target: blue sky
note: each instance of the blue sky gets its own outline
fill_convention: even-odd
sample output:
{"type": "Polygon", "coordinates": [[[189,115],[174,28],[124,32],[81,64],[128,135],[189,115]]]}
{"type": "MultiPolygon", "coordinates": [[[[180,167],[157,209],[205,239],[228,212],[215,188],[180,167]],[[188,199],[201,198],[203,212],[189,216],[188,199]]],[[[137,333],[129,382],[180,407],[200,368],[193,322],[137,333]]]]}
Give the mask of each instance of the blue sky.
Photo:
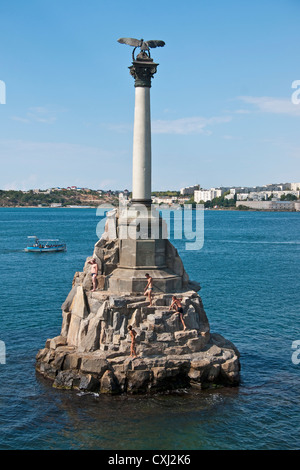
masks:
{"type": "Polygon", "coordinates": [[[0,4],[0,80],[6,84],[6,104],[0,104],[0,189],[24,189],[74,185],[102,189],[131,189],[132,141],[134,106],[134,82],[129,73],[132,48],[117,42],[118,37],[130,37],[165,40],[167,46],[152,50],[152,57],[160,64],[151,89],[153,190],[174,189],[199,183],[203,187],[260,185],[275,182],[300,181],[300,105],[292,104],[292,82],[300,79],[299,53],[300,33],[300,0],[262,0],[240,1],[204,0],[135,2],[91,0],[11,0],[0,4]]]}

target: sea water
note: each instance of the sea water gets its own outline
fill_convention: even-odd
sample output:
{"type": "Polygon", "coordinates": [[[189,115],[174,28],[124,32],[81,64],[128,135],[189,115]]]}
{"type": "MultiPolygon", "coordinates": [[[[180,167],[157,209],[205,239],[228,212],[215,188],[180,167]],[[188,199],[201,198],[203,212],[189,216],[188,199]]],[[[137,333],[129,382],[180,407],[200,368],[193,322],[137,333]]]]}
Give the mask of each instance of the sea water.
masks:
{"type": "Polygon", "coordinates": [[[82,270],[86,257],[91,256],[97,239],[96,230],[99,220],[94,209],[2,208],[0,213],[0,341],[5,347],[0,358],[0,449],[152,449],[190,450],[195,449],[297,449],[300,445],[299,417],[300,389],[299,385],[300,365],[295,347],[300,338],[299,318],[300,312],[299,276],[300,272],[300,213],[253,212],[241,211],[204,211],[205,234],[203,248],[199,250],[187,250],[184,240],[173,240],[191,279],[198,281],[202,288],[200,292],[212,331],[219,333],[234,343],[241,353],[241,383],[239,387],[197,391],[183,390],[168,394],[159,394],[151,396],[123,396],[111,397],[52,389],[51,383],[35,373],[35,356],[46,340],[59,334],[62,321],[61,306],[71,288],[74,273],[82,270]],[[23,252],[28,234],[44,238],[61,238],[67,243],[67,252],[36,254],[23,252]]]}

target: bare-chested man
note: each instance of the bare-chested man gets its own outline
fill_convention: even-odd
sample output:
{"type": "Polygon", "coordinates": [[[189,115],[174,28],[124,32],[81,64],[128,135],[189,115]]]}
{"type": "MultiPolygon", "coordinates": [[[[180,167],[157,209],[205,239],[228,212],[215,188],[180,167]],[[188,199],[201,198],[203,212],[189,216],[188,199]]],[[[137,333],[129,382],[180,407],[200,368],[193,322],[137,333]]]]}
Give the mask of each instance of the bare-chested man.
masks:
{"type": "Polygon", "coordinates": [[[147,273],[146,272],[145,277],[146,277],[148,282],[147,283],[144,293],[145,296],[148,297],[149,301],[149,305],[152,306],[152,300],[153,282],[153,278],[147,273]]]}
{"type": "Polygon", "coordinates": [[[96,290],[97,285],[97,281],[98,267],[97,263],[95,259],[90,260],[92,261],[87,262],[92,265],[91,268],[91,273],[93,285],[92,293],[93,292],[96,290]]]}
{"type": "Polygon", "coordinates": [[[136,350],[136,342],[135,338],[137,333],[135,332],[137,331],[133,330],[131,325],[128,326],[129,333],[131,337],[131,348],[130,353],[131,351],[130,357],[137,357],[136,350]]]}
{"type": "Polygon", "coordinates": [[[174,308],[180,316],[180,319],[183,325],[184,330],[186,330],[186,326],[184,321],[183,318],[183,311],[182,302],[181,304],[182,299],[178,299],[176,296],[172,296],[172,302],[169,309],[170,310],[174,308]]]}

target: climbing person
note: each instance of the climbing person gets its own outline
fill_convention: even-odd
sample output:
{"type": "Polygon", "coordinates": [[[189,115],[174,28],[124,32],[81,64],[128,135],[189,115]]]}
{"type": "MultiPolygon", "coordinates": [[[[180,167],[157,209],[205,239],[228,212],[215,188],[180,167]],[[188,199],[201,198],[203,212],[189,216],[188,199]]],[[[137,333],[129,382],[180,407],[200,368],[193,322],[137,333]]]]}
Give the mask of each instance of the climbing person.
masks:
{"type": "Polygon", "coordinates": [[[172,296],[172,302],[169,308],[169,310],[172,310],[174,308],[179,315],[180,317],[181,323],[182,321],[184,331],[186,330],[186,326],[183,317],[183,311],[182,302],[181,304],[182,299],[178,299],[176,296],[172,296]]]}
{"type": "Polygon", "coordinates": [[[152,306],[152,300],[153,282],[153,278],[148,274],[150,273],[146,273],[145,276],[146,277],[148,282],[147,283],[144,293],[145,296],[148,297],[149,301],[149,305],[152,306]]]}
{"type": "Polygon", "coordinates": [[[130,357],[137,357],[136,350],[136,332],[132,327],[132,325],[129,325],[128,327],[129,333],[131,337],[131,344],[130,353],[130,357]]]}
{"type": "Polygon", "coordinates": [[[96,261],[93,257],[93,259],[88,262],[88,263],[92,265],[91,269],[91,273],[93,286],[92,292],[94,292],[96,290],[97,286],[97,282],[98,266],[96,261]]]}

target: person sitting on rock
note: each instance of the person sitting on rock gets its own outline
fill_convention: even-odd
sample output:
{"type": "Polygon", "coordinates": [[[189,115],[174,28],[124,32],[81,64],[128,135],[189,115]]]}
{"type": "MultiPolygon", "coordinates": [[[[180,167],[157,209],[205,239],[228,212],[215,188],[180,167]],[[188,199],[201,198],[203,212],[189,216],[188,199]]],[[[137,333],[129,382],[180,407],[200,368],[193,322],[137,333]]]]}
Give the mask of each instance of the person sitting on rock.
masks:
{"type": "Polygon", "coordinates": [[[96,290],[97,286],[97,281],[98,267],[97,263],[95,259],[93,259],[88,262],[88,263],[92,265],[91,270],[92,279],[93,287],[92,292],[94,292],[96,290]]]}
{"type": "Polygon", "coordinates": [[[182,302],[181,304],[182,299],[178,299],[176,296],[172,296],[172,302],[169,309],[170,310],[174,308],[179,315],[180,317],[180,319],[183,325],[184,331],[186,330],[186,326],[183,317],[183,311],[182,302]]]}
{"type": "Polygon", "coordinates": [[[144,293],[145,296],[148,297],[149,301],[149,305],[152,306],[152,300],[153,282],[153,278],[147,273],[146,272],[145,276],[147,279],[148,280],[144,293]]]}
{"type": "Polygon", "coordinates": [[[131,337],[131,346],[130,353],[131,351],[130,357],[137,357],[136,350],[136,342],[135,338],[137,333],[136,332],[136,331],[132,329],[132,325],[129,325],[128,327],[129,333],[131,337]]]}

